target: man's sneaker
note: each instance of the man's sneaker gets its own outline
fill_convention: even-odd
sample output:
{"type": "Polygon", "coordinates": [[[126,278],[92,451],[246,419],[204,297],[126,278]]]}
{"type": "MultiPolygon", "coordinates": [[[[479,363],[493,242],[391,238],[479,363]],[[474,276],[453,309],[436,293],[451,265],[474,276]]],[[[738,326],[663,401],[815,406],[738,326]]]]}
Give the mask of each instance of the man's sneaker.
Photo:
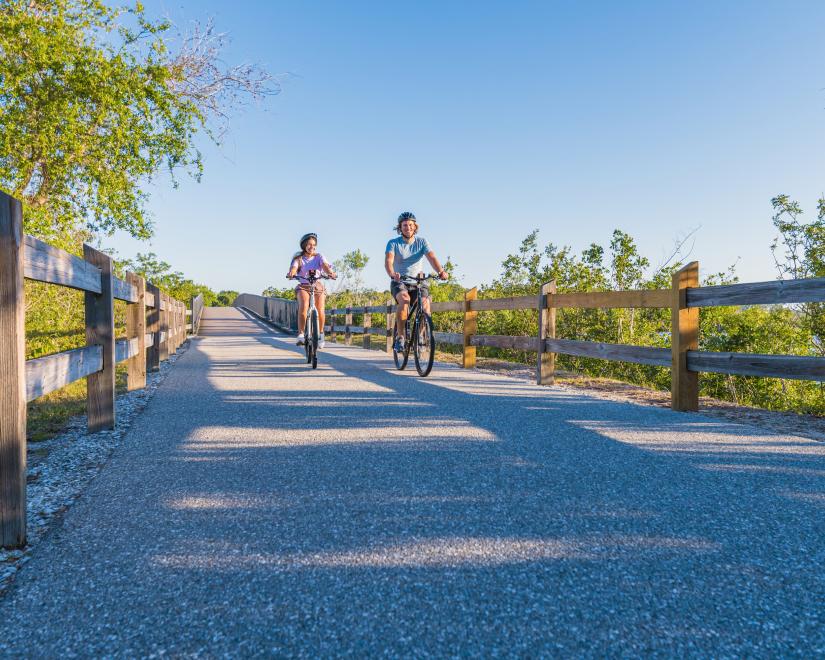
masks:
{"type": "Polygon", "coordinates": [[[320,333],[318,337],[318,348],[321,349],[325,348],[325,341],[324,334],[320,333]]]}
{"type": "Polygon", "coordinates": [[[394,351],[399,353],[404,351],[405,345],[404,337],[400,336],[396,336],[395,341],[393,347],[394,351]]]}
{"type": "Polygon", "coordinates": [[[305,337],[304,333],[299,333],[297,339],[297,346],[301,346],[305,344],[305,337]]]}

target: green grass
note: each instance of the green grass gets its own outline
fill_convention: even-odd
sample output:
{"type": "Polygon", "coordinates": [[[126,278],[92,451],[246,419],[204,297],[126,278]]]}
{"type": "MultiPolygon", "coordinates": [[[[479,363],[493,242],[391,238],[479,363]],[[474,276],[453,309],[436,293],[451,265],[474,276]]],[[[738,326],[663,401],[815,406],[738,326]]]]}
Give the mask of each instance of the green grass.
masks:
{"type": "MultiPolygon", "coordinates": [[[[65,387],[43,396],[29,403],[27,407],[27,441],[36,442],[46,440],[60,434],[65,428],[70,418],[79,415],[86,415],[86,379],[82,378],[65,387]]],[[[126,393],[126,365],[116,366],[116,394],[126,393]]]]}

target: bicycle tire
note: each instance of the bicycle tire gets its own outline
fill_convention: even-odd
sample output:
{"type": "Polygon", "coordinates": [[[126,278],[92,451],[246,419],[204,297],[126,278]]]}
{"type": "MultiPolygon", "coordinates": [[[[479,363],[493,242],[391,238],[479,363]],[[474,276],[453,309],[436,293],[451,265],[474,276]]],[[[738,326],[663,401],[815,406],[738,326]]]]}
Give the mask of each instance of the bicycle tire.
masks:
{"type": "Polygon", "coordinates": [[[311,318],[311,333],[312,355],[312,359],[311,361],[313,370],[317,368],[317,356],[319,337],[318,317],[317,313],[314,309],[311,318]]]}
{"type": "Polygon", "coordinates": [[[435,347],[435,343],[432,320],[430,316],[426,314],[421,314],[416,323],[414,336],[413,340],[414,344],[414,356],[416,368],[420,376],[425,377],[431,372],[434,359],[435,347]]]}

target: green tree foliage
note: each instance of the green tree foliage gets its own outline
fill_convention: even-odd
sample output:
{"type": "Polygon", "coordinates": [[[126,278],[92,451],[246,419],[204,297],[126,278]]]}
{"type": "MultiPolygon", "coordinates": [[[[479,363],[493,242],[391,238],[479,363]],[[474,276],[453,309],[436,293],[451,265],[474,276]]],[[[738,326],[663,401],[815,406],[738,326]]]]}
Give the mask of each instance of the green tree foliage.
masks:
{"type": "Polygon", "coordinates": [[[238,291],[226,290],[221,290],[217,295],[213,303],[211,303],[215,306],[232,306],[239,293],[238,291]]]}
{"type": "MultiPolygon", "coordinates": [[[[801,218],[803,212],[799,204],[783,194],[770,200],[774,210],[773,223],[779,233],[771,247],[779,277],[783,279],[793,279],[825,276],[825,197],[818,200],[816,219],[807,224],[801,218]]],[[[800,315],[802,322],[810,337],[810,347],[813,353],[821,356],[825,355],[825,303],[804,303],[793,307],[800,315]]]]}
{"type": "Polygon", "coordinates": [[[197,31],[184,40],[176,53],[171,52],[170,23],[148,19],[140,2],[127,9],[110,7],[100,0],[6,0],[0,4],[0,61],[4,62],[0,79],[0,186],[24,201],[26,231],[58,244],[77,243],[77,233],[124,231],[143,239],[152,232],[145,208],[144,183],[164,168],[171,172],[182,169],[198,177],[202,169],[201,156],[194,144],[195,135],[214,118],[220,119],[245,93],[257,96],[278,91],[267,84],[271,77],[250,66],[221,70],[219,54],[224,38],[210,29],[197,31]]]}
{"type": "Polygon", "coordinates": [[[159,259],[156,254],[151,252],[146,254],[138,253],[135,259],[128,259],[116,261],[116,272],[122,277],[127,270],[143,277],[148,281],[161,288],[177,299],[188,303],[194,296],[203,295],[205,306],[212,306],[217,304],[218,294],[205,285],[195,283],[193,280],[187,278],[179,271],[173,271],[170,264],[159,259]]]}
{"type": "Polygon", "coordinates": [[[369,257],[360,248],[347,253],[333,263],[333,267],[338,277],[336,289],[336,298],[342,305],[364,305],[367,298],[363,281],[363,271],[369,261],[369,257]]]}
{"type": "Polygon", "coordinates": [[[267,297],[272,297],[292,300],[296,300],[295,287],[278,288],[274,286],[270,286],[263,290],[261,295],[267,297]]]}

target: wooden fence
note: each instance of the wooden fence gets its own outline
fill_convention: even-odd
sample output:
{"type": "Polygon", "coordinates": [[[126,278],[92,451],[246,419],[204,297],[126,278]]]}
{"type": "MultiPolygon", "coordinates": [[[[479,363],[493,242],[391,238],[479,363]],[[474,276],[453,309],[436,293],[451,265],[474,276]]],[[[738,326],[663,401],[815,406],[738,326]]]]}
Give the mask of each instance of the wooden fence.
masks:
{"type": "Polygon", "coordinates": [[[83,259],[22,233],[22,203],[0,191],[0,388],[0,546],[21,547],[26,541],[26,403],[84,377],[87,381],[87,419],[89,432],[115,427],[115,364],[127,361],[127,389],[133,390],[145,387],[147,370],[157,371],[161,361],[174,353],[186,337],[186,309],[183,303],[172,298],[139,276],[128,273],[124,281],[114,276],[111,257],[85,244],[83,259]],[[30,360],[25,360],[25,321],[24,278],[69,287],[85,292],[86,347],[30,360]],[[126,338],[115,339],[114,299],[127,302],[126,338]]]}
{"type": "MultiPolygon", "coordinates": [[[[536,378],[538,384],[553,384],[556,354],[630,362],[671,368],[671,408],[680,411],[698,411],[698,374],[702,372],[821,381],[825,381],[825,358],[815,357],[699,351],[699,307],[825,302],[825,278],[817,278],[699,287],[699,262],[692,262],[673,275],[671,289],[655,290],[557,293],[554,281],[544,284],[536,295],[478,300],[476,288],[466,291],[464,301],[435,302],[431,304],[432,312],[463,312],[463,333],[434,333],[438,343],[462,346],[464,368],[473,368],[476,361],[476,347],[482,346],[537,352],[536,378]],[[654,308],[671,309],[671,349],[583,341],[556,337],[556,310],[565,308],[654,308]],[[539,317],[535,336],[494,336],[477,334],[477,314],[482,311],[538,309],[539,317]]],[[[337,333],[344,333],[344,343],[351,344],[353,334],[364,334],[364,347],[370,347],[370,336],[385,336],[387,352],[391,352],[392,332],[396,307],[389,303],[381,306],[355,307],[327,310],[327,331],[333,339],[337,333]],[[386,328],[372,328],[371,314],[386,314],[386,328]],[[352,325],[353,314],[363,315],[363,326],[352,325]],[[344,324],[338,324],[335,318],[344,315],[344,324]]]]}
{"type": "Polygon", "coordinates": [[[266,297],[253,294],[242,293],[233,301],[233,306],[245,308],[276,326],[291,332],[297,332],[297,327],[298,310],[296,301],[272,297],[266,297]]]}
{"type": "Polygon", "coordinates": [[[202,294],[198,294],[196,297],[192,298],[190,310],[191,319],[191,323],[188,329],[190,329],[192,335],[197,335],[199,331],[201,321],[204,307],[204,300],[202,294]]]}

